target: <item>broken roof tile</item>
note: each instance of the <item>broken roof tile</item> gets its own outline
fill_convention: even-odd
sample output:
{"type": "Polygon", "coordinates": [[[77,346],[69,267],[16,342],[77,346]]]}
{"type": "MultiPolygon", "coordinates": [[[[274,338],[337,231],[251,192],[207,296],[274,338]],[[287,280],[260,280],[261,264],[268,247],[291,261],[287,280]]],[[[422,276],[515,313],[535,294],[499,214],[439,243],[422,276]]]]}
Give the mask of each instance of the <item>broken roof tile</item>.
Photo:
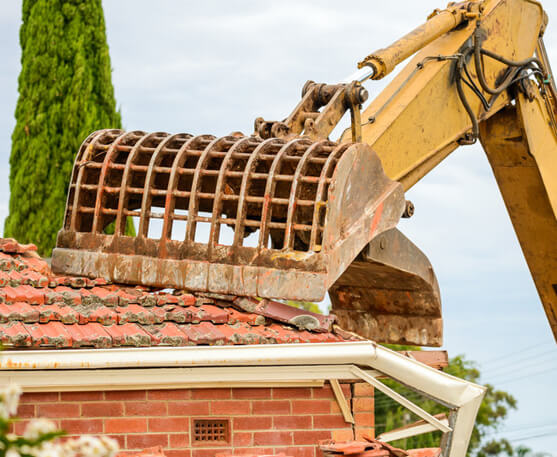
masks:
{"type": "Polygon", "coordinates": [[[232,324],[239,322],[250,324],[256,326],[265,325],[266,320],[264,316],[253,313],[240,312],[233,308],[228,309],[229,317],[229,323],[232,324]]]}
{"type": "Polygon", "coordinates": [[[256,306],[255,311],[264,316],[285,323],[293,325],[300,329],[310,330],[320,332],[329,332],[335,319],[333,315],[326,316],[301,309],[279,302],[267,299],[263,299],[256,306]]]}

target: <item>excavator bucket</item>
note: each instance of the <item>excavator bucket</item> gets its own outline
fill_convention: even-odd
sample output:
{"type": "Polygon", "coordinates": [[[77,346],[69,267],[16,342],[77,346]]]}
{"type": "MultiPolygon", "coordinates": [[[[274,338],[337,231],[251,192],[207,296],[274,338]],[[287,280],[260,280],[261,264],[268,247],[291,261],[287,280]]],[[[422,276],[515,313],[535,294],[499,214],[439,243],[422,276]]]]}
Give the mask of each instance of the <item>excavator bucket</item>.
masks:
{"type": "Polygon", "coordinates": [[[378,235],[368,244],[329,290],[333,310],[342,328],[357,329],[359,334],[383,342],[392,342],[396,344],[411,344],[427,346],[442,346],[442,322],[440,292],[436,277],[428,259],[411,241],[395,228],[386,231],[378,235]]]}
{"type": "MultiPolygon", "coordinates": [[[[229,136],[218,138],[208,135],[192,136],[187,134],[147,133],[139,131],[104,130],[93,133],[83,144],[77,155],[70,184],[64,225],[59,234],[52,260],[53,270],[63,273],[105,278],[114,282],[221,294],[305,301],[321,301],[332,286],[334,308],[347,308],[346,297],[374,292],[358,305],[374,312],[408,315],[402,296],[423,294],[419,286],[429,281],[438,297],[436,283],[429,278],[420,282],[411,274],[388,277],[402,265],[392,262],[378,267],[376,258],[365,256],[379,235],[392,233],[406,207],[402,186],[385,175],[378,157],[367,145],[360,143],[335,143],[328,140],[312,140],[303,136],[263,139],[258,136],[229,136]],[[393,295],[398,304],[387,305],[376,297],[393,288],[408,291],[393,295]],[[126,236],[126,224],[131,217],[138,233],[134,236],[126,236]],[[384,278],[389,284],[399,280],[412,286],[385,287],[384,278]],[[352,272],[361,271],[366,278],[356,286],[353,281],[358,275],[352,272]]],[[[389,342],[407,341],[416,344],[439,344],[439,331],[434,338],[390,338],[389,342]]],[[[361,324],[342,317],[349,330],[360,331],[361,324]]],[[[438,309],[432,314],[427,308],[427,317],[440,314],[438,299],[432,306],[438,309]]],[[[402,249],[411,249],[402,241],[402,249]]]]}

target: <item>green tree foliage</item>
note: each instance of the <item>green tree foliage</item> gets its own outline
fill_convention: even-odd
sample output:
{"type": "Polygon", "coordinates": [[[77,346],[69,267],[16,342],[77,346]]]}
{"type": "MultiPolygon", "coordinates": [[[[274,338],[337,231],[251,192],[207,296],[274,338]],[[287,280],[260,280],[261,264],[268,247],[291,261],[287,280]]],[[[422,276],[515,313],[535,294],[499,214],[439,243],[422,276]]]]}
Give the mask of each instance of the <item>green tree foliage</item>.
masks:
{"type": "MultiPolygon", "coordinates": [[[[470,443],[468,454],[478,457],[488,457],[502,455],[514,455],[514,450],[509,442],[504,439],[487,439],[489,435],[498,429],[508,415],[509,410],[516,409],[516,400],[511,394],[497,389],[491,385],[487,384],[487,393],[480,407],[470,443]]],[[[397,403],[379,392],[376,392],[376,433],[379,434],[385,431],[404,426],[419,419],[397,403]]],[[[467,360],[462,356],[456,356],[450,360],[449,365],[444,371],[454,376],[478,383],[480,372],[473,362],[467,360]]],[[[433,401],[425,398],[391,380],[385,380],[385,384],[406,396],[431,414],[446,413],[447,409],[433,401]]],[[[434,432],[391,443],[404,449],[430,447],[438,447],[440,444],[441,432],[434,432]]],[[[403,350],[419,350],[419,348],[399,346],[392,349],[403,350]]]]}
{"type": "Polygon", "coordinates": [[[19,97],[15,113],[16,126],[12,136],[12,147],[10,161],[10,196],[9,215],[5,223],[4,233],[21,241],[37,243],[41,255],[48,256],[54,246],[57,232],[62,224],[67,188],[75,155],[82,141],[93,131],[102,128],[120,128],[121,118],[116,106],[111,78],[111,68],[101,0],[23,0],[23,21],[20,31],[22,69],[19,78],[19,97]]]}
{"type": "Polygon", "coordinates": [[[321,311],[317,304],[312,302],[308,302],[296,301],[289,300],[285,303],[291,306],[318,314],[321,314],[321,311]]]}

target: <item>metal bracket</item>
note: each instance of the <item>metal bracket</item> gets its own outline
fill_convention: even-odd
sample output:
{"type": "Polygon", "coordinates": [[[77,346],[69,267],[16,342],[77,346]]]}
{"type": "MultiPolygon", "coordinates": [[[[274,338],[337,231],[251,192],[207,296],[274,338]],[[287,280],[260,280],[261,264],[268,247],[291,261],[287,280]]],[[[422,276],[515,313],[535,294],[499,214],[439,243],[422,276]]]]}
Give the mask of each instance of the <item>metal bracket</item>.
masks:
{"type": "Polygon", "coordinates": [[[314,140],[326,139],[349,109],[351,114],[352,142],[361,142],[361,118],[360,114],[361,106],[368,98],[368,92],[356,81],[346,84],[327,85],[308,81],[302,89],[302,99],[288,117],[283,121],[266,121],[262,118],[257,118],[255,122],[255,134],[264,139],[275,137],[283,138],[285,137],[305,135],[314,140]]]}

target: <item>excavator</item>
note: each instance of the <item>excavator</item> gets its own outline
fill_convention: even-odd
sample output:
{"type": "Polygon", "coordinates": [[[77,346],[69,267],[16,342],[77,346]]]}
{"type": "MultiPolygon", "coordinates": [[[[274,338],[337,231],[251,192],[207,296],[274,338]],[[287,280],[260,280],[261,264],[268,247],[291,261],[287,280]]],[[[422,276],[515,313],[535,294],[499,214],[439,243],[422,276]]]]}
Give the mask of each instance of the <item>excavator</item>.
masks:
{"type": "Polygon", "coordinates": [[[322,301],[328,292],[333,311],[342,327],[379,342],[433,346],[442,345],[441,293],[432,267],[426,256],[395,227],[401,217],[411,217],[414,207],[403,195],[458,147],[481,142],[493,171],[554,334],[557,338],[557,91],[542,38],[549,18],[536,0],[485,0],[450,3],[446,9],[433,11],[425,23],[391,45],[368,55],[358,64],[359,70],[339,84],[320,84],[310,81],[304,85],[300,102],[285,120],[275,122],[257,118],[253,135],[236,134],[220,138],[214,136],[101,130],[86,139],[77,155],[69,190],[65,220],[53,254],[53,268],[66,273],[105,277],[116,282],[183,289],[209,293],[304,301],[322,301]],[[368,94],[362,82],[382,79],[409,57],[410,61],[363,111],[368,94]],[[328,138],[346,112],[350,112],[351,125],[336,142],[328,138]],[[136,221],[137,237],[125,236],[126,220],[136,221]],[[104,229],[114,222],[113,235],[104,229]],[[233,237],[222,236],[232,228],[233,237]]]}
{"type": "Polygon", "coordinates": [[[354,74],[336,84],[308,82],[303,86],[301,100],[285,119],[273,122],[257,117],[252,135],[236,133],[224,137],[106,129],[91,134],[78,150],[70,183],[65,218],[51,261],[56,272],[104,278],[119,283],[188,290],[205,294],[302,301],[322,301],[328,292],[339,326],[376,342],[430,346],[442,345],[442,314],[438,282],[428,258],[396,228],[400,219],[411,217],[414,209],[404,194],[459,147],[481,142],[493,171],[553,333],[557,339],[557,90],[542,38],[549,19],[537,0],[473,0],[449,4],[445,9],[433,11],[425,23],[394,43],[363,58],[354,74]],[[369,94],[362,84],[382,79],[409,58],[408,62],[364,110],[369,94]],[[329,136],[349,111],[350,125],[335,142],[329,136]],[[138,229],[134,236],[125,233],[130,218],[138,229]]]}

